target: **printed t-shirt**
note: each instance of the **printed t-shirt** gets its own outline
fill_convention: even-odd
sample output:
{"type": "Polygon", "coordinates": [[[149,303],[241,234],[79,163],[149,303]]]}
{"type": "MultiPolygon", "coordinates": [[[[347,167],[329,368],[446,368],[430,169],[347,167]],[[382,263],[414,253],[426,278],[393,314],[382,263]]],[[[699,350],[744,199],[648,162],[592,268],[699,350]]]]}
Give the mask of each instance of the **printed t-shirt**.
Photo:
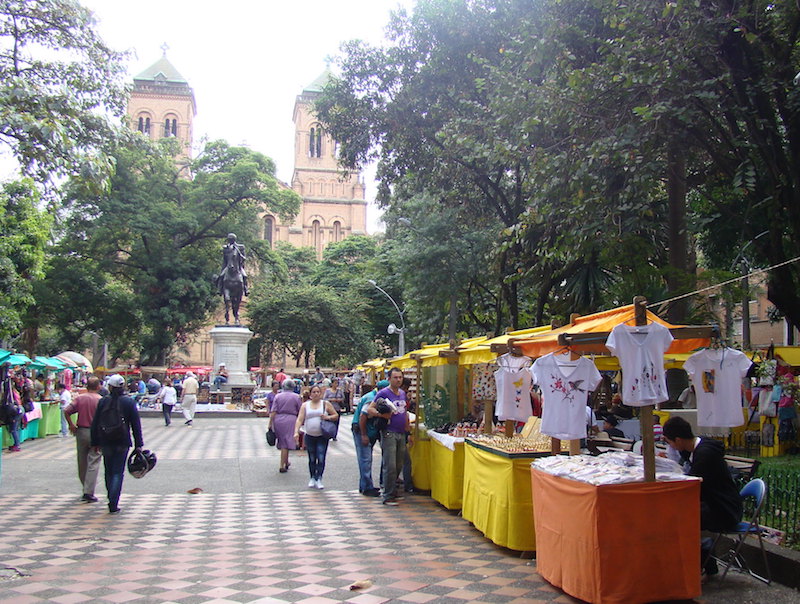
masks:
{"type": "Polygon", "coordinates": [[[400,413],[392,414],[387,427],[387,431],[391,432],[402,433],[406,433],[406,393],[401,388],[396,395],[389,386],[376,393],[375,399],[384,398],[394,403],[400,413]]]}
{"type": "Polygon", "coordinates": [[[658,323],[651,323],[645,326],[630,326],[623,324],[615,326],[606,342],[606,346],[619,360],[622,371],[622,399],[625,405],[638,407],[656,404],[668,400],[668,395],[663,358],[673,339],[669,329],[658,323]]]}
{"type": "Polygon", "coordinates": [[[531,381],[530,370],[526,368],[512,369],[500,368],[494,373],[497,392],[497,397],[495,413],[500,421],[506,420],[525,421],[532,415],[532,408],[530,395],[531,381]]]}
{"type": "Polygon", "coordinates": [[[705,349],[691,355],[684,363],[684,368],[691,378],[695,388],[697,407],[697,425],[702,426],[736,427],[743,424],[741,384],[752,363],[748,357],[740,351],[730,348],[718,350],[705,349]]]}
{"type": "Polygon", "coordinates": [[[541,388],[543,401],[541,432],[551,437],[566,440],[585,438],[587,433],[587,400],[589,392],[595,389],[603,378],[593,363],[582,356],[573,362],[568,355],[556,355],[551,353],[536,360],[530,371],[534,380],[541,388]],[[559,364],[560,360],[576,367],[566,367],[559,364]]]}

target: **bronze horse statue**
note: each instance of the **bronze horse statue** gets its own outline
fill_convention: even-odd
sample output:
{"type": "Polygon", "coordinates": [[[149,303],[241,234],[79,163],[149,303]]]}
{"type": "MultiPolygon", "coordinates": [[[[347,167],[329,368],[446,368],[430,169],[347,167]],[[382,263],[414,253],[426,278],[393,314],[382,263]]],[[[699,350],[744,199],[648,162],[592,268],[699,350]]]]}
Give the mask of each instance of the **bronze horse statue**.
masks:
{"type": "Polygon", "coordinates": [[[223,260],[222,269],[217,279],[217,283],[220,294],[224,297],[225,309],[225,316],[226,326],[230,321],[230,312],[232,311],[235,325],[240,325],[239,314],[239,308],[243,295],[247,295],[247,276],[244,265],[246,260],[244,246],[236,243],[236,235],[229,233],[226,244],[223,248],[223,260]]]}

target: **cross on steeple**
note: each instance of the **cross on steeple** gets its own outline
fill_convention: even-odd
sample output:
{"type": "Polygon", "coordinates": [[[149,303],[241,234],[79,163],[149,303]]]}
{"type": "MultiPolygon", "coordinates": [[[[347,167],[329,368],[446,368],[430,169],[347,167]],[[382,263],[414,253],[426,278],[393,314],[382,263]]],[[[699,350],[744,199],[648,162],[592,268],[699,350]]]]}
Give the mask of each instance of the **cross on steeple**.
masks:
{"type": "Polygon", "coordinates": [[[162,50],[164,58],[166,55],[166,53],[169,48],[169,47],[165,41],[160,47],[162,50]]]}

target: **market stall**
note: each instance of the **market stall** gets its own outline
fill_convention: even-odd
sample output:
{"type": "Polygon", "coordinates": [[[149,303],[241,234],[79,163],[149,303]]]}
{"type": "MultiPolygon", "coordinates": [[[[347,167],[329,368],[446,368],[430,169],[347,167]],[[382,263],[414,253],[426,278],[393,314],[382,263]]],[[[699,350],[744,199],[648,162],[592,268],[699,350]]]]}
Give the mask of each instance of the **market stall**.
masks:
{"type": "Polygon", "coordinates": [[[533,464],[529,472],[532,486],[538,574],[576,599],[609,604],[693,599],[701,594],[700,573],[699,480],[676,479],[667,481],[596,485],[542,471],[533,464]]]}
{"type": "Polygon", "coordinates": [[[432,498],[448,509],[457,510],[462,508],[464,477],[464,438],[441,434],[429,430],[428,434],[430,438],[429,452],[430,460],[430,489],[432,498]]]}

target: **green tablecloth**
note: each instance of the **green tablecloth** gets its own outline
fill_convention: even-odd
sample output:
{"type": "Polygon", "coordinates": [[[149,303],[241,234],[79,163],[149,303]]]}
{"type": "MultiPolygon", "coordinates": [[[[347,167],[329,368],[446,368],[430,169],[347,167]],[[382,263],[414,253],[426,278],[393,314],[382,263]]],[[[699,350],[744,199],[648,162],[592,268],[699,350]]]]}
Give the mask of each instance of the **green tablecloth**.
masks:
{"type": "Polygon", "coordinates": [[[48,435],[60,433],[61,427],[61,416],[60,405],[58,401],[45,401],[41,403],[42,417],[40,421],[38,436],[43,438],[48,435]]]}
{"type": "MultiPolygon", "coordinates": [[[[34,439],[38,437],[39,431],[40,419],[33,419],[35,420],[30,420],[25,428],[20,428],[20,442],[23,442],[28,439],[34,439]]],[[[3,426],[3,447],[8,447],[13,445],[13,440],[7,427],[3,426]]]]}

